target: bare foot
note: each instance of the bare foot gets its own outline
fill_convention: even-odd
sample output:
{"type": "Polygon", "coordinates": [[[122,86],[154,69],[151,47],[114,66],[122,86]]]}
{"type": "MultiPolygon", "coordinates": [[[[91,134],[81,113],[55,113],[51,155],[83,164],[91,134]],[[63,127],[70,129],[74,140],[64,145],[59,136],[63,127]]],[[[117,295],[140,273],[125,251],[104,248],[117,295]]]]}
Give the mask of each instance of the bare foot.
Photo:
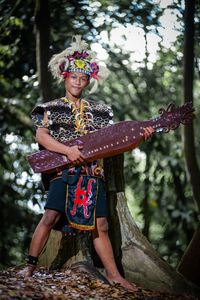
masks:
{"type": "Polygon", "coordinates": [[[111,285],[114,284],[119,284],[123,287],[127,289],[135,292],[139,290],[139,288],[138,288],[134,285],[128,282],[127,280],[120,276],[120,277],[115,278],[111,279],[108,278],[108,280],[111,285]]]}
{"type": "Polygon", "coordinates": [[[18,272],[16,276],[18,277],[22,277],[27,278],[31,277],[35,269],[35,265],[27,264],[25,267],[25,268],[18,272]]]}

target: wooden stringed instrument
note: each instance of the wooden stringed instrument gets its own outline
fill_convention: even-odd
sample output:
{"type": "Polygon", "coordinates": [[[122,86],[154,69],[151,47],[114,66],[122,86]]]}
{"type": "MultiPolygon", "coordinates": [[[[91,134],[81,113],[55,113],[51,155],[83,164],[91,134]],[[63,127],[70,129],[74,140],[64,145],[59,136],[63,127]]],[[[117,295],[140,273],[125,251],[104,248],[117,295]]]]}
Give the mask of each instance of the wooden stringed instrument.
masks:
{"type": "MultiPolygon", "coordinates": [[[[171,130],[178,128],[180,124],[187,125],[195,118],[192,102],[188,102],[178,108],[172,103],[167,106],[167,109],[160,108],[158,112],[161,115],[146,121],[141,122],[139,121],[124,121],[114,124],[72,140],[63,143],[68,146],[80,145],[84,147],[81,151],[86,157],[86,161],[90,162],[100,158],[104,158],[125,152],[136,148],[144,139],[144,129],[150,125],[156,131],[160,131],[167,133],[171,130]]],[[[74,164],[64,155],[47,150],[42,150],[28,156],[29,162],[35,173],[50,173],[68,168],[74,164]]]]}

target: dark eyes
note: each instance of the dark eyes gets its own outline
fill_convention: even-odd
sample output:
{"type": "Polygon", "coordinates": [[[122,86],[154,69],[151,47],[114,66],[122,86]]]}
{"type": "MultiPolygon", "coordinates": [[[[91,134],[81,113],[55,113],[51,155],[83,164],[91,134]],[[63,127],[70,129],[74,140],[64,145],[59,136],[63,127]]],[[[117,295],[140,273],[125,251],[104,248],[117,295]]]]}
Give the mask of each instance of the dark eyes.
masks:
{"type": "MultiPolygon", "coordinates": [[[[87,81],[87,78],[79,78],[83,81],[87,81]]],[[[75,76],[71,76],[72,79],[77,79],[77,77],[75,76]]]]}

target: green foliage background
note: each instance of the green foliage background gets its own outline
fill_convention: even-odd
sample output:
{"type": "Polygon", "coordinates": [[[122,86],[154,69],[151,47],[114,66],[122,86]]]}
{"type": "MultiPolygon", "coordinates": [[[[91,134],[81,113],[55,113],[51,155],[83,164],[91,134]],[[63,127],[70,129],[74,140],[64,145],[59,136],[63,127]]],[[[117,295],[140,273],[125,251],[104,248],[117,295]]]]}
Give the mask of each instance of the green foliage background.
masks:
{"type": "MultiPolygon", "coordinates": [[[[0,159],[1,165],[0,174],[1,178],[0,221],[1,234],[0,243],[0,267],[10,266],[20,263],[28,251],[31,236],[40,216],[30,209],[30,203],[41,207],[44,199],[42,186],[29,167],[26,156],[36,150],[33,125],[30,119],[30,113],[34,106],[41,101],[39,94],[36,65],[36,58],[34,18],[35,8],[38,2],[33,0],[21,1],[10,1],[0,0],[1,32],[0,39],[0,85],[1,89],[0,102],[1,141],[0,146],[1,152],[0,159]]],[[[160,107],[166,108],[171,101],[180,106],[183,98],[183,36],[184,28],[180,29],[180,34],[173,46],[169,49],[163,48],[161,35],[156,61],[150,68],[148,64],[149,60],[148,41],[144,61],[139,63],[136,72],[131,67],[131,51],[119,48],[116,41],[112,41],[108,44],[101,38],[100,33],[106,31],[109,38],[113,29],[121,24],[126,27],[129,23],[143,29],[145,38],[151,32],[158,34],[158,29],[161,25],[159,19],[165,11],[153,1],[104,0],[60,1],[50,0],[50,52],[54,54],[64,49],[70,43],[72,34],[80,34],[90,43],[99,42],[109,55],[107,63],[111,73],[107,81],[91,98],[98,101],[103,101],[112,106],[115,114],[115,121],[130,120],[144,121],[155,115],[160,107]]],[[[124,170],[126,185],[126,193],[130,209],[138,225],[158,252],[175,267],[191,239],[198,220],[198,211],[187,179],[181,141],[181,129],[166,135],[159,133],[135,150],[125,154],[125,161],[124,170]]],[[[194,87],[195,103],[198,117],[199,97],[199,72],[200,52],[197,46],[195,50],[195,82],[194,87]]],[[[177,9],[179,13],[179,22],[183,25],[183,18],[182,1],[175,1],[169,9],[177,9]]],[[[200,37],[199,26],[199,17],[200,7],[196,4],[196,23],[195,42],[198,46],[200,37]]],[[[58,88],[53,82],[53,89],[54,97],[62,96],[64,92],[63,86],[58,88]]],[[[196,142],[197,150],[199,136],[198,132],[199,120],[195,119],[196,142]]]]}

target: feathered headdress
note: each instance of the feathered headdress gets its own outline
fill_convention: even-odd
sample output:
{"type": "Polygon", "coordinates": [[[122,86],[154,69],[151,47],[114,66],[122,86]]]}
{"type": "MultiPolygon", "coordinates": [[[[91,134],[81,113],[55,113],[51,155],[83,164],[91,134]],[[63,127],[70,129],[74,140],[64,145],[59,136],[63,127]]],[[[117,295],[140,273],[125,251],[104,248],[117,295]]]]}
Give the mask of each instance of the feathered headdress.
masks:
{"type": "Polygon", "coordinates": [[[87,74],[90,76],[91,82],[94,81],[94,85],[91,90],[90,93],[94,92],[98,86],[98,81],[102,81],[106,78],[108,74],[108,70],[106,67],[99,65],[96,58],[96,54],[91,50],[87,50],[88,45],[83,39],[82,41],[80,35],[73,36],[76,40],[72,42],[70,46],[60,53],[53,56],[49,63],[49,67],[53,76],[59,83],[65,79],[69,72],[79,72],[87,74]]]}

